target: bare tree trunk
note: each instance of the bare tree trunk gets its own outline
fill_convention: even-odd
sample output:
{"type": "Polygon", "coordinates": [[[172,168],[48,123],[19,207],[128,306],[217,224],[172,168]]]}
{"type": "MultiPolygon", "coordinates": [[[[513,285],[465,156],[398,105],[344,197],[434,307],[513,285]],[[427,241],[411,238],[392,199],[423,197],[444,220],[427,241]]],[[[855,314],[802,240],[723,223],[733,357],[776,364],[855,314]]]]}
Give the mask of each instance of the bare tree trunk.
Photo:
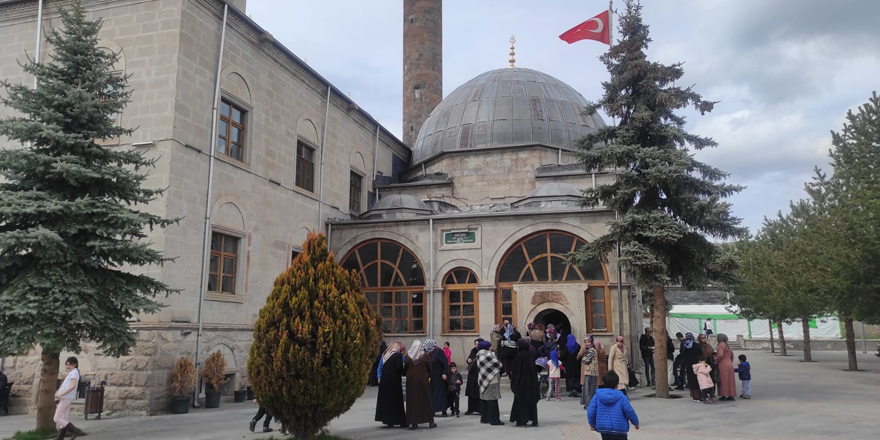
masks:
{"type": "Polygon", "coordinates": [[[772,320],[768,318],[768,326],[770,339],[770,343],[771,353],[775,353],[775,349],[773,333],[772,328],[772,320]]]}
{"type": "Polygon", "coordinates": [[[661,398],[669,398],[669,387],[667,371],[667,329],[665,289],[664,286],[655,286],[653,290],[653,329],[655,345],[654,359],[655,363],[655,383],[656,397],[661,398]]]}
{"type": "Polygon", "coordinates": [[[804,362],[812,362],[811,351],[811,343],[809,323],[810,318],[805,316],[802,320],[803,337],[804,351],[804,362]]]}
{"type": "Polygon", "coordinates": [[[852,318],[847,318],[844,320],[845,328],[846,343],[848,358],[848,371],[858,371],[858,366],[856,352],[855,332],[852,318]]]}
{"type": "Polygon", "coordinates": [[[37,424],[36,428],[42,430],[55,430],[54,415],[56,407],[54,396],[55,394],[59,371],[59,363],[60,351],[47,348],[43,348],[41,355],[42,364],[41,371],[41,381],[38,393],[37,410],[37,424]]]}
{"type": "Polygon", "coordinates": [[[777,318],[777,326],[780,348],[780,354],[783,356],[787,356],[787,351],[785,343],[784,333],[782,325],[782,320],[777,318]]]}

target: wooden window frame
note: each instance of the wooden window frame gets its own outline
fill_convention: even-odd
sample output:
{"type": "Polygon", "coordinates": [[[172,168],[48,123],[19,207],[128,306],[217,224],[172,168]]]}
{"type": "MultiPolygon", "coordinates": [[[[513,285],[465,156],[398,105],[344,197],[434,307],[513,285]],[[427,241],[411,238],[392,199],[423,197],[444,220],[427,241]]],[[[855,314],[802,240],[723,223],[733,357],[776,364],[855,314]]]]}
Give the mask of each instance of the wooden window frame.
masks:
{"type": "Polygon", "coordinates": [[[613,333],[613,322],[610,297],[610,290],[607,284],[592,284],[592,282],[585,292],[586,318],[586,326],[588,333],[594,334],[613,333]],[[600,301],[594,301],[592,297],[592,291],[599,288],[603,289],[604,296],[602,301],[604,310],[605,328],[601,329],[595,328],[593,321],[594,315],[594,305],[600,301]]]}
{"type": "Polygon", "coordinates": [[[402,244],[393,240],[383,239],[372,239],[360,243],[347,252],[339,263],[344,264],[354,256],[362,286],[362,290],[369,301],[371,295],[376,294],[376,303],[369,303],[376,313],[381,315],[380,307],[392,306],[392,315],[390,319],[383,318],[383,323],[391,321],[391,331],[384,334],[389,335],[399,335],[403,336],[427,334],[429,322],[428,318],[429,298],[426,291],[427,284],[417,285],[407,285],[407,280],[400,268],[404,253],[408,253],[422,272],[422,279],[425,283],[424,267],[414,252],[402,244]],[[381,276],[377,276],[378,286],[370,286],[365,272],[372,270],[381,271],[381,264],[392,266],[395,272],[389,286],[383,286],[381,276]],[[372,261],[363,261],[359,251],[363,247],[375,243],[377,248],[376,259],[372,261]],[[397,255],[386,256],[382,255],[382,243],[391,243],[398,247],[397,255]],[[407,306],[407,318],[395,318],[395,308],[403,305],[407,306]],[[407,321],[407,331],[403,333],[395,333],[395,321],[407,321]],[[407,303],[397,302],[398,293],[406,292],[407,303]],[[382,301],[382,293],[391,293],[393,299],[390,303],[382,301]],[[413,310],[421,306],[421,318],[413,318],[413,310]],[[421,294],[421,303],[413,303],[413,294],[421,294]],[[399,277],[404,286],[393,286],[394,282],[399,277]],[[422,330],[415,330],[414,322],[421,322],[422,330]]]}
{"type": "Polygon", "coordinates": [[[211,293],[225,295],[237,295],[237,289],[239,256],[241,248],[241,237],[229,234],[222,231],[212,230],[211,244],[214,242],[214,234],[220,235],[220,241],[219,250],[211,249],[209,258],[217,257],[217,272],[210,272],[210,263],[209,261],[208,288],[208,292],[211,293]],[[223,290],[223,280],[224,276],[223,272],[224,260],[230,259],[233,261],[232,288],[231,292],[223,290]],[[232,239],[236,240],[235,247],[235,254],[224,252],[225,244],[227,239],[232,239]],[[210,283],[212,277],[216,277],[216,290],[211,290],[210,283]]]}
{"type": "Polygon", "coordinates": [[[553,281],[552,263],[554,258],[564,258],[566,256],[552,252],[551,235],[556,234],[573,238],[569,253],[577,249],[580,241],[586,244],[586,240],[569,232],[558,230],[543,230],[526,236],[520,239],[506,251],[498,267],[496,274],[495,313],[496,322],[503,322],[502,309],[502,295],[504,290],[511,290],[512,314],[512,322],[516,322],[518,313],[517,306],[517,291],[512,287],[516,284],[551,284],[588,283],[589,287],[585,293],[585,301],[586,327],[589,333],[611,333],[613,328],[607,266],[601,262],[604,280],[589,280],[585,278],[580,268],[571,264],[567,264],[563,272],[561,281],[553,281]],[[592,299],[591,290],[596,287],[604,287],[605,293],[605,307],[606,329],[602,330],[593,329],[592,299]],[[507,260],[518,247],[522,251],[526,263],[520,273],[517,281],[510,281],[500,282],[501,272],[507,260]],[[525,243],[542,235],[546,237],[546,252],[534,255],[530,255],[525,243]],[[545,260],[547,265],[547,279],[538,279],[538,273],[533,266],[537,264],[544,264],[545,260]],[[575,270],[576,280],[567,280],[571,270],[575,270]],[[522,280],[528,275],[532,278],[527,281],[522,280]]]}
{"type": "Polygon", "coordinates": [[[349,211],[352,213],[361,214],[362,203],[363,199],[362,192],[363,194],[363,188],[364,176],[356,171],[352,170],[350,172],[349,211]],[[353,181],[356,177],[359,185],[355,186],[353,181]]]}
{"type": "Polygon", "coordinates": [[[464,333],[465,334],[475,334],[479,333],[479,292],[477,289],[479,282],[477,275],[471,270],[463,267],[458,267],[449,271],[445,276],[443,282],[443,333],[454,334],[464,333]],[[472,318],[474,321],[474,329],[469,329],[451,330],[449,325],[452,318],[459,318],[463,323],[464,319],[472,318]],[[465,305],[471,305],[475,308],[473,316],[465,316],[463,311],[465,305]],[[459,291],[460,299],[459,303],[453,304],[450,301],[450,293],[459,291]],[[460,315],[454,316],[450,314],[450,305],[459,305],[461,309],[460,315]],[[473,295],[473,301],[469,302],[464,302],[461,295],[466,292],[471,292],[473,295]],[[455,272],[467,271],[466,279],[463,284],[454,273],[455,272]]]}
{"type": "Polygon", "coordinates": [[[245,145],[248,110],[229,99],[224,97],[218,110],[219,116],[217,130],[218,142],[217,147],[217,153],[234,160],[241,162],[245,162],[245,145]],[[229,142],[233,128],[239,129],[239,140],[236,142],[229,142]],[[239,149],[240,157],[236,157],[231,154],[231,145],[236,145],[239,149]],[[240,121],[234,121],[232,117],[234,109],[240,113],[240,121]],[[223,110],[224,105],[228,106],[229,114],[224,114],[223,110]],[[222,123],[226,123],[226,131],[222,130],[222,123]],[[220,147],[220,140],[223,140],[223,147],[220,147]]]}
{"type": "Polygon", "coordinates": [[[315,189],[316,173],[315,162],[315,155],[317,154],[318,148],[305,141],[302,139],[298,139],[296,149],[295,180],[295,186],[302,190],[314,193],[315,189]],[[308,182],[304,174],[305,169],[300,169],[305,166],[305,163],[310,164],[311,170],[310,182],[308,182]],[[300,148],[311,151],[312,155],[311,160],[307,159],[304,153],[300,156],[300,148]]]}

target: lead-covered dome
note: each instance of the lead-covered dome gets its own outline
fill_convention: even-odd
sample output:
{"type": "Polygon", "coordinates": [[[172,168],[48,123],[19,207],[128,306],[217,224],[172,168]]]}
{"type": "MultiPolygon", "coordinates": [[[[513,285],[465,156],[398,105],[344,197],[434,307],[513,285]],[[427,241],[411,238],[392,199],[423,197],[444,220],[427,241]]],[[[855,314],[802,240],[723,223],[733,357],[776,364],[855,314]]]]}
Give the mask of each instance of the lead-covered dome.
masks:
{"type": "Polygon", "coordinates": [[[600,116],[594,113],[588,116],[581,114],[587,103],[581,94],[563,82],[549,75],[535,70],[520,68],[504,68],[483,73],[454,90],[436,107],[422,126],[413,148],[413,165],[417,164],[447,152],[491,148],[539,145],[568,150],[576,150],[576,141],[597,128],[605,125],[600,116]]]}

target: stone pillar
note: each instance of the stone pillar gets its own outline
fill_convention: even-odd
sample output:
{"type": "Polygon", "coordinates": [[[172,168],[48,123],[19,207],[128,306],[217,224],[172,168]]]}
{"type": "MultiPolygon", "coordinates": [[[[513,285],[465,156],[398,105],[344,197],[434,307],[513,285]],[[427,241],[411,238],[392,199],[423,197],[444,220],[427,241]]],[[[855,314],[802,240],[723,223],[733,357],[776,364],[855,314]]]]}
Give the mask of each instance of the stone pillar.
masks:
{"type": "Polygon", "coordinates": [[[412,148],[422,125],[432,111],[442,101],[442,0],[404,0],[403,53],[403,142],[412,148]]]}

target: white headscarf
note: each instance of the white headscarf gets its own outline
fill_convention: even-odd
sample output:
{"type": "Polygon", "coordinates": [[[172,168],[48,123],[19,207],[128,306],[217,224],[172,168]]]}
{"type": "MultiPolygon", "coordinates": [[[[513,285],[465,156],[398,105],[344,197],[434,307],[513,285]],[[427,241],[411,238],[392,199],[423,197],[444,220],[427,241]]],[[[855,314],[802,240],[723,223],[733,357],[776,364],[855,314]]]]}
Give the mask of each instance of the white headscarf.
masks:
{"type": "Polygon", "coordinates": [[[421,359],[424,354],[424,350],[422,344],[419,340],[415,340],[412,345],[408,353],[409,357],[413,360],[413,362],[417,364],[421,359]]]}

